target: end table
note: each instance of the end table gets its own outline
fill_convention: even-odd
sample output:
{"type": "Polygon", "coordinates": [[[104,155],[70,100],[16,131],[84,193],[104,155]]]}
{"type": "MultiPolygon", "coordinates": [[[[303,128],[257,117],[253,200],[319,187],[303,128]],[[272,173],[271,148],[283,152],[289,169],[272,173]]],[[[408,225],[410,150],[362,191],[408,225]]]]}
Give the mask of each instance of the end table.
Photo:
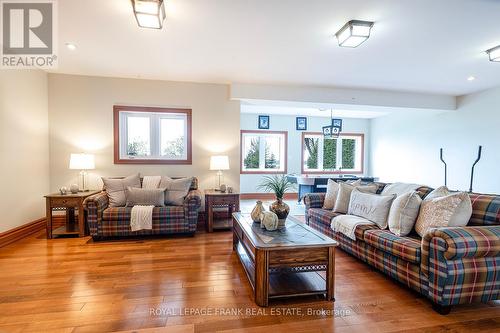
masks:
{"type": "Polygon", "coordinates": [[[45,196],[46,200],[46,228],[47,238],[50,239],[57,235],[76,235],[79,237],[85,237],[85,215],[83,205],[84,200],[88,197],[101,192],[99,191],[88,191],[86,192],[79,192],[75,194],[70,193],[63,195],[59,193],[51,194],[45,196]],[[52,230],[53,226],[53,217],[52,213],[53,209],[62,210],[66,210],[66,221],[65,225],[54,230],[52,230]],[[78,224],[75,220],[75,209],[78,209],[78,224]]]}
{"type": "Polygon", "coordinates": [[[223,192],[212,190],[205,190],[205,201],[206,223],[206,227],[208,232],[213,232],[214,229],[230,229],[232,226],[232,212],[239,212],[240,208],[240,197],[239,193],[234,193],[223,192]],[[214,208],[228,208],[228,216],[223,218],[214,218],[214,208]]]}

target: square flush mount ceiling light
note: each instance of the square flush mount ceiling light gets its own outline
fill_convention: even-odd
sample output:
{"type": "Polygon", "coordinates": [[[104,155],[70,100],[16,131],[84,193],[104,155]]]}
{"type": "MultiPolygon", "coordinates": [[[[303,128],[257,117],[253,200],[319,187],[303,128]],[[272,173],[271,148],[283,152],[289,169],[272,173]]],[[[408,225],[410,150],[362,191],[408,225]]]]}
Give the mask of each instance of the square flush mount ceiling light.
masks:
{"type": "Polygon", "coordinates": [[[166,16],[165,11],[163,0],[132,0],[133,9],[137,22],[140,27],[147,28],[161,29],[166,16]]]}
{"type": "Polygon", "coordinates": [[[339,46],[346,47],[351,47],[353,48],[358,46],[368,39],[370,36],[370,31],[374,24],[373,22],[356,20],[351,20],[344,25],[335,35],[338,40],[339,46]]]}
{"type": "Polygon", "coordinates": [[[499,45],[495,47],[486,51],[489,56],[490,61],[499,62],[500,62],[500,45],[499,45]]]}

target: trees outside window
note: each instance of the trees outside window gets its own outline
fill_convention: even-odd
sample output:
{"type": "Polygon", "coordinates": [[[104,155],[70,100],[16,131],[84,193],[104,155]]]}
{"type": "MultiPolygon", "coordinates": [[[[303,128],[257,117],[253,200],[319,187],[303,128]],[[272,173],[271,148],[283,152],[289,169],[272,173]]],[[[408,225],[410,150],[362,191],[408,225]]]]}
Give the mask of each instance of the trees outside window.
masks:
{"type": "Polygon", "coordinates": [[[363,156],[364,134],[342,134],[339,138],[331,139],[325,139],[321,133],[303,133],[302,142],[303,140],[302,159],[302,173],[363,173],[363,156]]]}

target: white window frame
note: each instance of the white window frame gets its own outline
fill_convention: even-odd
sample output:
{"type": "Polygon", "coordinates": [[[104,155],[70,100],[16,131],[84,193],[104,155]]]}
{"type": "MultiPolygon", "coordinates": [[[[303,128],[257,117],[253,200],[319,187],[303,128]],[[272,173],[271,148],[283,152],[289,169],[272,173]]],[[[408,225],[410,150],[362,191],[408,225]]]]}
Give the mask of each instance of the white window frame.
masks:
{"type": "Polygon", "coordinates": [[[241,135],[240,150],[241,154],[240,163],[240,174],[283,174],[287,173],[287,161],[288,131],[261,131],[241,130],[241,135]],[[265,138],[270,136],[276,136],[281,138],[280,143],[280,169],[265,169],[265,152],[266,142],[265,138]],[[259,143],[259,169],[249,169],[245,168],[244,163],[245,155],[244,157],[245,139],[247,137],[256,137],[256,136],[260,138],[259,143]]]}
{"type": "Polygon", "coordinates": [[[322,133],[318,132],[307,132],[302,134],[301,170],[303,174],[313,173],[336,174],[364,174],[364,134],[360,133],[341,133],[336,143],[336,163],[337,169],[323,169],[323,159],[324,137],[322,133]],[[342,168],[342,139],[352,139],[356,140],[356,144],[355,169],[346,169],[342,168]],[[319,138],[318,147],[318,169],[310,169],[306,167],[305,152],[306,148],[304,142],[307,137],[319,138]]]}
{"type": "Polygon", "coordinates": [[[191,129],[191,110],[187,109],[172,109],[148,107],[114,106],[114,112],[115,134],[115,164],[192,164],[191,129]],[[135,117],[149,118],[150,130],[150,155],[144,156],[133,156],[127,154],[128,138],[128,119],[135,117]],[[183,143],[184,147],[182,156],[175,157],[171,156],[161,155],[161,119],[182,119],[184,122],[184,128],[183,143]]]}

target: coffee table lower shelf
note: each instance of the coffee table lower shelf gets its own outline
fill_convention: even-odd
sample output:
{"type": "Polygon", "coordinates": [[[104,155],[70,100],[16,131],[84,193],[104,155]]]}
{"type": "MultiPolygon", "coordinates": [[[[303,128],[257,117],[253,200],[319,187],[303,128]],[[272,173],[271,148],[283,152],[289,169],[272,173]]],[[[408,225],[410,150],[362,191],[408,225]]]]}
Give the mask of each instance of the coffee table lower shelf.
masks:
{"type": "MultiPolygon", "coordinates": [[[[333,295],[333,281],[327,281],[328,269],[332,270],[331,275],[333,275],[333,267],[329,267],[327,263],[323,264],[299,265],[294,266],[274,267],[269,268],[269,263],[268,258],[265,263],[260,263],[260,268],[256,270],[256,260],[252,251],[247,249],[246,245],[236,237],[234,241],[234,249],[239,259],[243,266],[249,281],[255,293],[255,300],[258,306],[268,306],[269,300],[274,299],[302,296],[324,295],[327,300],[334,300],[333,295]],[[328,288],[330,283],[330,291],[328,288]]],[[[268,257],[268,253],[255,249],[256,254],[260,257],[268,257]]],[[[331,250],[333,254],[334,249],[332,246],[331,250]]],[[[257,261],[263,260],[260,258],[257,261]]]]}

